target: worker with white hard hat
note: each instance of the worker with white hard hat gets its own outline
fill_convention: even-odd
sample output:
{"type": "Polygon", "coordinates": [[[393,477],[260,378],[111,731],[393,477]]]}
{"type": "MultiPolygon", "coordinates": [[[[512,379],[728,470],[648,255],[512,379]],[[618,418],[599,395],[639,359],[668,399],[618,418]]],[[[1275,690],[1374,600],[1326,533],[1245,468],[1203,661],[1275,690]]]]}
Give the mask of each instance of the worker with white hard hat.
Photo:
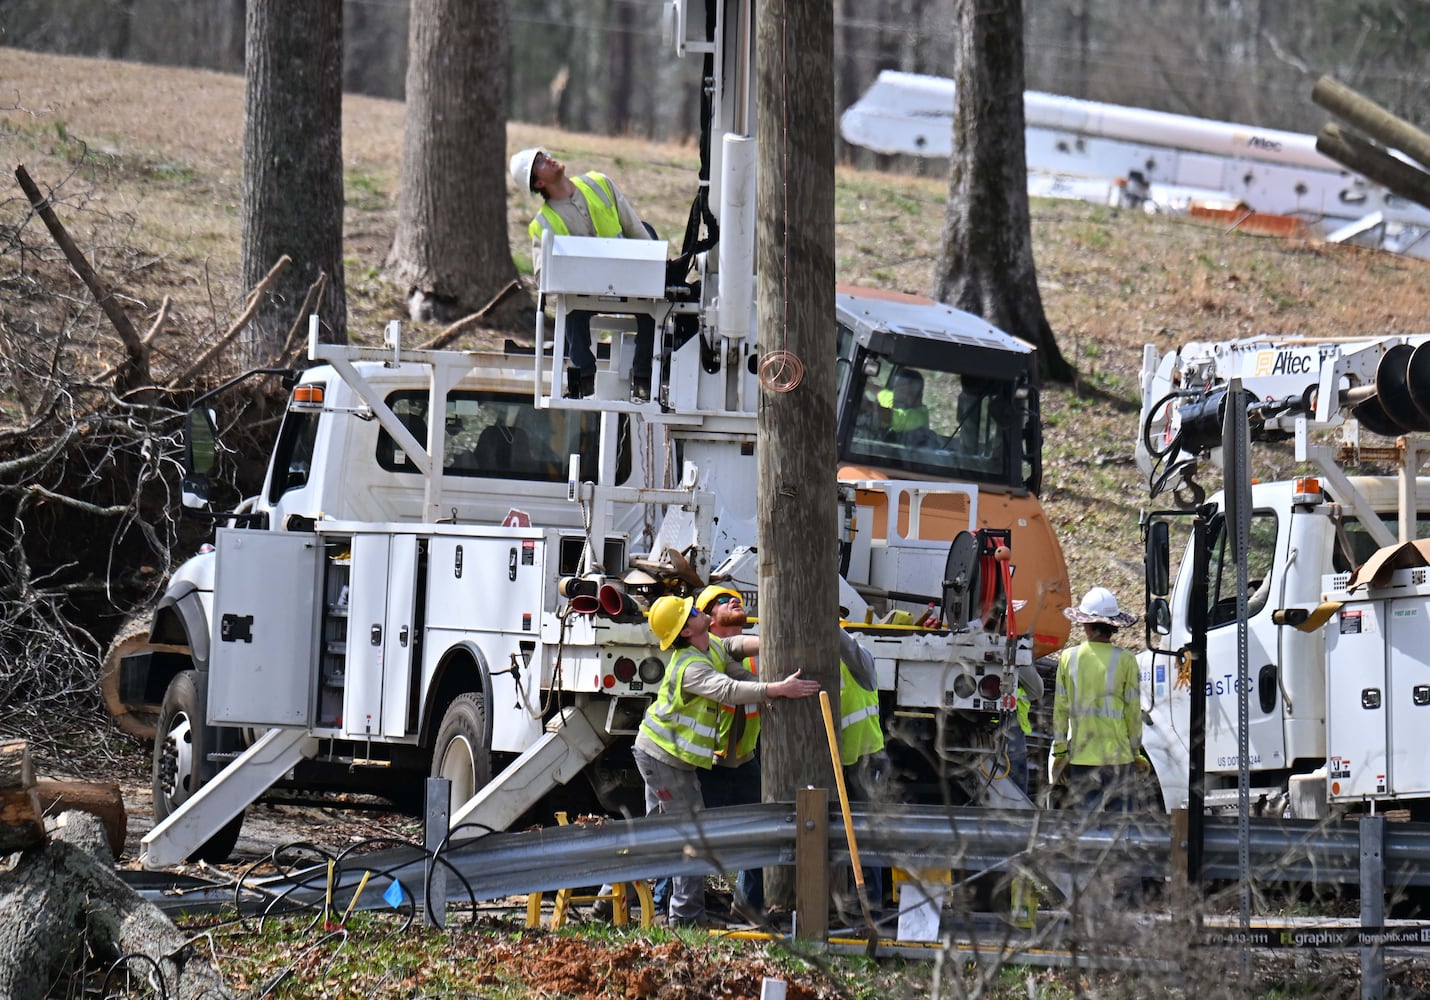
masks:
{"type": "Polygon", "coordinates": [[[1076,608],[1064,608],[1065,617],[1083,626],[1085,641],[1062,652],[1057,666],[1053,717],[1052,778],[1054,785],[1066,781],[1075,799],[1090,809],[1127,810],[1132,806],[1135,771],[1150,767],[1142,753],[1142,720],[1137,662],[1130,652],[1111,644],[1115,630],[1135,624],[1138,616],[1121,610],[1114,595],[1104,587],[1092,587],[1076,608]]]}
{"type": "MultiPolygon", "coordinates": [[[[520,190],[541,194],[544,204],[527,229],[533,241],[533,265],[539,270],[541,245],[544,234],[610,238],[654,239],[654,232],[646,225],[611,178],[594,170],[577,177],[567,177],[565,164],[538,146],[514,153],[510,161],[511,176],[520,190]]],[[[594,393],[596,362],[591,346],[590,324],[594,312],[573,310],[566,315],[566,342],[572,372],[568,376],[567,396],[585,397],[594,393]]],[[[632,402],[649,402],[655,327],[654,317],[647,313],[636,313],[637,330],[630,385],[632,402]]]]}
{"type": "MultiPolygon", "coordinates": [[[[710,635],[711,620],[690,597],[662,596],[652,604],[648,620],[662,650],[675,648],[655,698],[647,708],[634,743],[633,756],[644,781],[647,813],[692,814],[704,803],[698,777],[713,767],[718,747],[720,705],[762,704],[776,698],[805,698],[818,692],[819,682],[800,678],[799,670],[779,682],[759,682],[738,661],[759,654],[759,637],[738,635],[723,639],[710,635]]],[[[704,878],[697,876],[674,876],[669,904],[669,922],[676,924],[704,924],[704,878]]]]}

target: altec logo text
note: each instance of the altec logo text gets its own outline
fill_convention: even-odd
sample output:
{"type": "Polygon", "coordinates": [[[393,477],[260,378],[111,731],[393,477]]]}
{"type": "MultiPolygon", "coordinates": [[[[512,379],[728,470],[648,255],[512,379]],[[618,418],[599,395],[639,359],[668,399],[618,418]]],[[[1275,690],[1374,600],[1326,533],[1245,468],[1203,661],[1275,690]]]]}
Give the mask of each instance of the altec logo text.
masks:
{"type": "Polygon", "coordinates": [[[1310,374],[1314,369],[1314,360],[1311,354],[1288,351],[1263,351],[1257,353],[1254,370],[1256,376],[1295,375],[1310,374]]]}

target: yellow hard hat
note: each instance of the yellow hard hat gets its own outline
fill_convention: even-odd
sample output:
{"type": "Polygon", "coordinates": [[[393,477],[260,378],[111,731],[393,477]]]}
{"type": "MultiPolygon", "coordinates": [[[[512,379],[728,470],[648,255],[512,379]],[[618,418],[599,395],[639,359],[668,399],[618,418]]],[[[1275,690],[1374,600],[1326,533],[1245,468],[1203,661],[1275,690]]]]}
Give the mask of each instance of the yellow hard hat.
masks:
{"type": "Polygon", "coordinates": [[[685,628],[694,600],[688,597],[681,598],[667,595],[656,600],[652,605],[649,615],[649,626],[659,641],[661,650],[667,650],[685,628]]]}
{"type": "Polygon", "coordinates": [[[531,183],[532,175],[537,157],[545,151],[537,147],[522,150],[512,156],[509,163],[510,172],[514,181],[520,189],[528,193],[532,192],[531,183]]]}
{"type": "Polygon", "coordinates": [[[695,606],[703,612],[708,613],[711,604],[721,595],[727,595],[743,603],[743,599],[737,591],[717,584],[712,584],[704,588],[695,599],[695,606]]]}

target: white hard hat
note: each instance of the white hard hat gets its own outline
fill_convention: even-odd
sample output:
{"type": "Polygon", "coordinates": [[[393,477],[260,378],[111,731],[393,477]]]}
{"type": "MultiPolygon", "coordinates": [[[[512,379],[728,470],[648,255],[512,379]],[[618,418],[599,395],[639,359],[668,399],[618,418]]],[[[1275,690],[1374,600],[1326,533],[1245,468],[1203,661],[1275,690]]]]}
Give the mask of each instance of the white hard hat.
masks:
{"type": "Polygon", "coordinates": [[[1093,587],[1084,596],[1078,608],[1065,608],[1064,613],[1071,621],[1081,624],[1101,623],[1117,628],[1129,626],[1137,621],[1137,616],[1120,610],[1115,595],[1107,588],[1093,587]]]}
{"type": "Polygon", "coordinates": [[[510,160],[510,172],[514,181],[520,189],[528,193],[532,190],[531,185],[532,175],[537,157],[545,151],[537,147],[522,150],[513,155],[510,160]]]}

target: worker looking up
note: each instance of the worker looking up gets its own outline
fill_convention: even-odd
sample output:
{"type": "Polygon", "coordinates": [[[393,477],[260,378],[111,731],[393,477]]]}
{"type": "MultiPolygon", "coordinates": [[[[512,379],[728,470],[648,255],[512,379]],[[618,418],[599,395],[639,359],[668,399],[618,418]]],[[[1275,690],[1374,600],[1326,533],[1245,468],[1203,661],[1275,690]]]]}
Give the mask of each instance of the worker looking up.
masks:
{"type": "MultiPolygon", "coordinates": [[[[641,219],[612,179],[594,170],[578,177],[567,177],[565,164],[538,147],[520,151],[510,159],[510,172],[518,187],[541,195],[545,203],[527,228],[533,241],[533,265],[539,270],[543,233],[584,237],[654,239],[654,232],[641,219]]],[[[596,362],[592,349],[590,328],[593,311],[568,311],[565,334],[572,373],[568,374],[568,396],[585,397],[594,393],[596,362]]],[[[631,401],[643,403],[650,399],[655,323],[653,315],[636,313],[637,335],[631,373],[631,401]]]]}
{"type": "MultiPolygon", "coordinates": [[[[710,635],[710,618],[695,607],[695,599],[664,596],[653,603],[648,621],[663,650],[675,649],[656,696],[646,711],[634,743],[633,756],[644,781],[647,813],[694,814],[703,804],[697,775],[712,769],[717,751],[720,705],[760,704],[775,698],[809,698],[819,690],[818,681],[801,679],[798,671],[778,682],[758,682],[737,660],[758,654],[758,637],[738,636],[722,639],[710,635]]],[[[702,876],[678,876],[673,879],[668,918],[672,924],[704,924],[704,881],[702,876]]]]}
{"type": "MultiPolygon", "coordinates": [[[[722,704],[720,708],[715,765],[701,780],[704,805],[710,808],[760,803],[761,799],[761,776],[757,745],[761,722],[758,703],[741,705],[722,704]]],[[[727,587],[713,585],[705,588],[696,598],[696,606],[711,618],[710,635],[723,640],[742,635],[748,621],[741,594],[727,587]]],[[[764,908],[763,870],[759,868],[740,870],[735,883],[734,908],[752,919],[759,920],[764,908]]],[[[754,656],[747,656],[740,664],[754,676],[759,676],[754,656]]]]}
{"type": "Polygon", "coordinates": [[[1116,630],[1136,623],[1137,616],[1120,610],[1114,595],[1107,588],[1095,587],[1088,591],[1077,608],[1063,609],[1067,618],[1083,626],[1085,641],[1062,652],[1057,666],[1053,717],[1052,780],[1055,785],[1066,779],[1074,800],[1089,809],[1126,810],[1130,807],[1134,769],[1149,766],[1141,753],[1142,724],[1137,663],[1131,654],[1111,643],[1116,630]]]}

